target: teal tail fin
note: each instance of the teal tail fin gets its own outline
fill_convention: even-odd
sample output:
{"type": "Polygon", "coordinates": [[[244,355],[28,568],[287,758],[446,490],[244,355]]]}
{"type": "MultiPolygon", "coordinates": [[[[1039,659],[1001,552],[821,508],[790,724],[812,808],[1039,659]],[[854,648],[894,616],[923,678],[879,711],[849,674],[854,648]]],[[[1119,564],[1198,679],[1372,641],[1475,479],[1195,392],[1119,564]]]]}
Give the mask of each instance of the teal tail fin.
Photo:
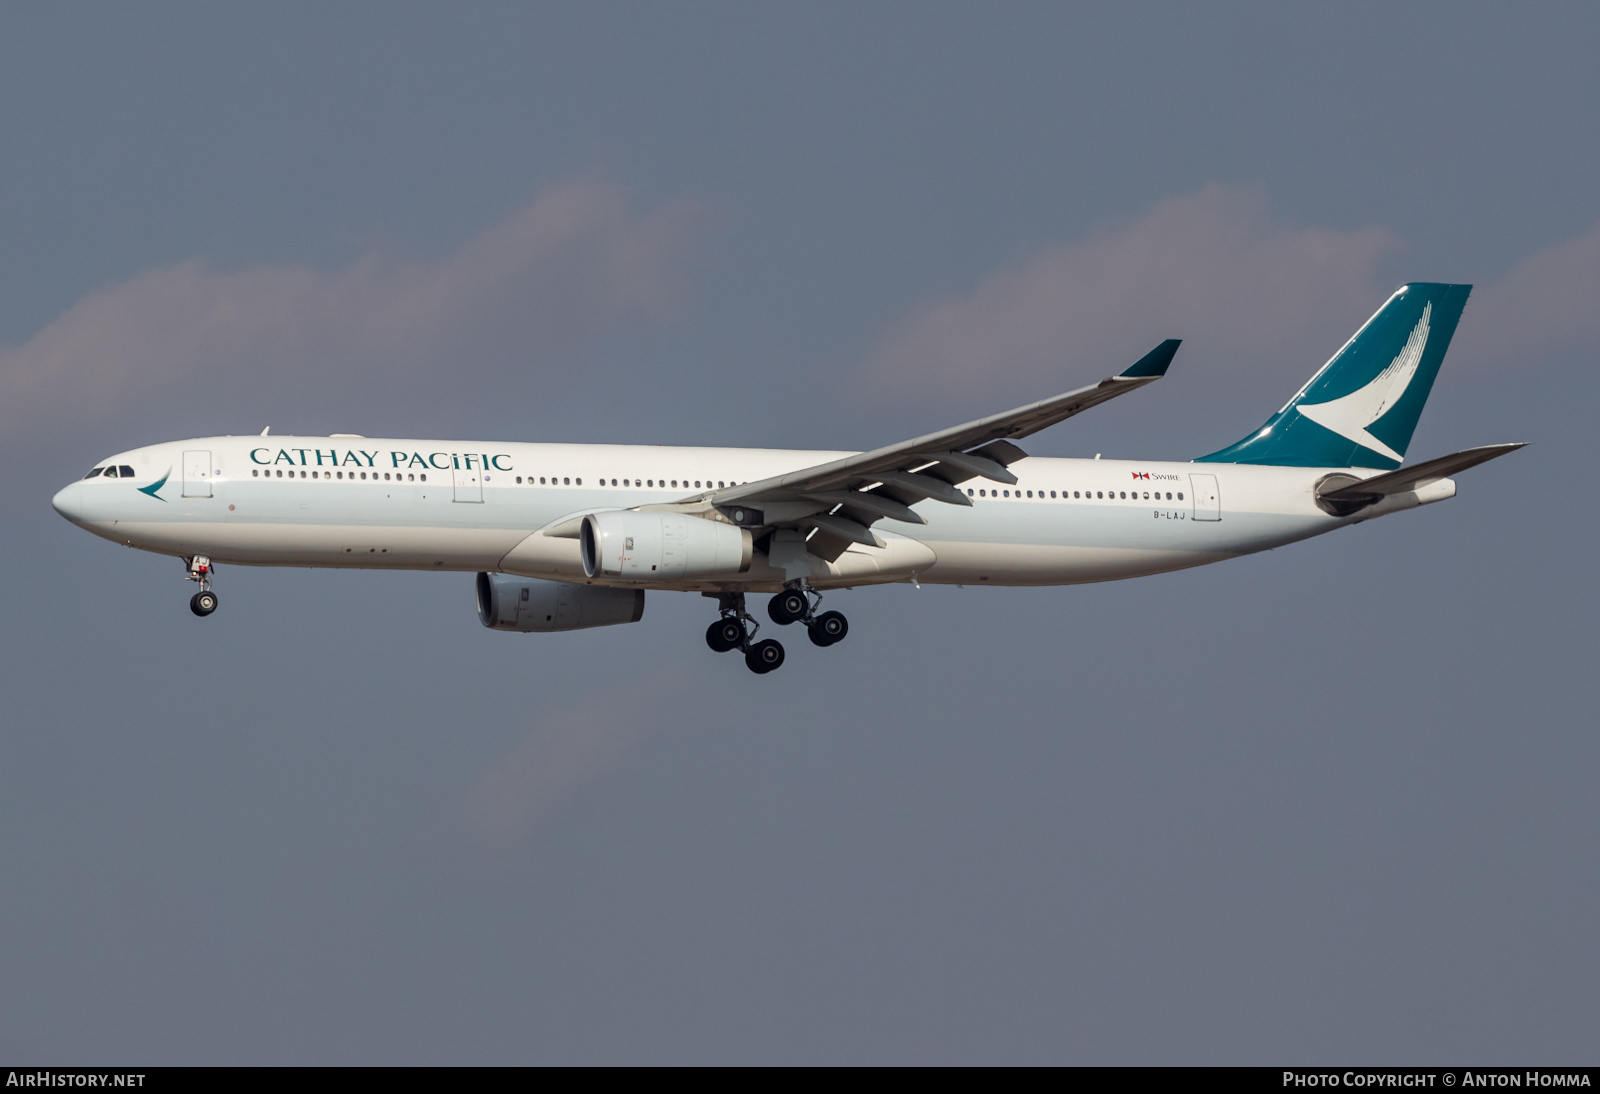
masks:
{"type": "Polygon", "coordinates": [[[1390,469],[1400,466],[1472,286],[1415,282],[1401,287],[1302,389],[1258,431],[1228,447],[1198,459],[1205,462],[1390,469]]]}

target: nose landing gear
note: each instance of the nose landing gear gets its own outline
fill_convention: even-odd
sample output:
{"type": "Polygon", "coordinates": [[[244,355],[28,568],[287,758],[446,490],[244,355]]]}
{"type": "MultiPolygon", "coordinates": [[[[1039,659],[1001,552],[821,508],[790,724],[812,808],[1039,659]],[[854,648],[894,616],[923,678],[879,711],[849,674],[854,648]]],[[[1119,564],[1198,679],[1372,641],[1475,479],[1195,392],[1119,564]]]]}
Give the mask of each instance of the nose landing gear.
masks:
{"type": "Polygon", "coordinates": [[[219,603],[217,595],[210,589],[210,577],[212,566],[209,557],[197,555],[188,560],[187,580],[199,583],[200,589],[191,597],[190,604],[191,611],[197,616],[204,617],[215,611],[219,603]]]}

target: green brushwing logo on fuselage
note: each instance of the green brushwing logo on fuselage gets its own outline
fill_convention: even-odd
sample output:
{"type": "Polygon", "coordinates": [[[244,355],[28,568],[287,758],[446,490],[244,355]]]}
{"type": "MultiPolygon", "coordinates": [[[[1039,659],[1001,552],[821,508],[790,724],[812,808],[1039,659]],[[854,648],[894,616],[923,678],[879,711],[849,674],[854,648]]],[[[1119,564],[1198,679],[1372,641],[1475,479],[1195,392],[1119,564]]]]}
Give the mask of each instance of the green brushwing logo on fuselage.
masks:
{"type": "Polygon", "coordinates": [[[167,482],[170,477],[171,469],[169,466],[168,471],[157,481],[148,486],[137,488],[139,492],[161,501],[165,502],[166,499],[160,498],[158,492],[167,482]]]}

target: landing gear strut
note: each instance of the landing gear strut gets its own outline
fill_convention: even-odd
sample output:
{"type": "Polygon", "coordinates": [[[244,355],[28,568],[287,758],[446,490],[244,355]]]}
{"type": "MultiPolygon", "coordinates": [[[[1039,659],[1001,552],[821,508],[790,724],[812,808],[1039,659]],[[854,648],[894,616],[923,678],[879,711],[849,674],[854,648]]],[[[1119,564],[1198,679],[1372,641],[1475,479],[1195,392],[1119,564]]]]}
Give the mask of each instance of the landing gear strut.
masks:
{"type": "Polygon", "coordinates": [[[746,611],[744,593],[706,593],[719,599],[720,618],[712,623],[706,633],[707,644],[715,652],[728,652],[738,649],[743,651],[746,664],[753,673],[764,674],[781,666],[786,656],[782,645],[774,639],[752,642],[760,624],[746,611]]]}
{"type": "Polygon", "coordinates": [[[769,617],[780,626],[803,621],[814,646],[827,647],[840,641],[848,634],[848,623],[844,615],[834,610],[817,614],[822,598],[819,593],[805,585],[785,589],[769,600],[768,611],[769,617]]]}
{"type": "Polygon", "coordinates": [[[215,611],[219,603],[218,597],[210,588],[211,563],[209,557],[197,555],[188,560],[187,580],[197,582],[201,588],[190,599],[190,609],[196,616],[205,617],[215,611]]]}

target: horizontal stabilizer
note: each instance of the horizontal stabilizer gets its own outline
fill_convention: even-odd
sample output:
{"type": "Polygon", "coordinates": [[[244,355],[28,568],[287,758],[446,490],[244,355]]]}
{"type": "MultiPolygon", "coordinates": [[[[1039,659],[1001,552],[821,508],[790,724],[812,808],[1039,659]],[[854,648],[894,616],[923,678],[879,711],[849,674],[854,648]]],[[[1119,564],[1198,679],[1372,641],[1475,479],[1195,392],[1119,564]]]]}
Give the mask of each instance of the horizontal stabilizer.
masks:
{"type": "Polygon", "coordinates": [[[1347,515],[1392,495],[1412,492],[1459,472],[1525,447],[1525,443],[1508,443],[1476,447],[1362,480],[1356,480],[1346,475],[1329,476],[1316,490],[1316,499],[1321,506],[1338,515],[1347,515]]]}

